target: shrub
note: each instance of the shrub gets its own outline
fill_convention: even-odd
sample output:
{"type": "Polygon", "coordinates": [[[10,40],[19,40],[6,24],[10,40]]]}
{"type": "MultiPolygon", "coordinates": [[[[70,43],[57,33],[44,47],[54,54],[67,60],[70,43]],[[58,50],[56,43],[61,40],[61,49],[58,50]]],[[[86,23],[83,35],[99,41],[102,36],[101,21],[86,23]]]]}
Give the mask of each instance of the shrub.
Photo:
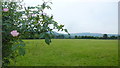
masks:
{"type": "Polygon", "coordinates": [[[45,38],[45,42],[49,45],[51,41],[52,34],[54,29],[57,29],[59,31],[64,31],[68,33],[67,29],[63,29],[64,25],[58,25],[58,23],[54,20],[53,19],[53,15],[46,15],[48,14],[43,11],[46,9],[51,9],[51,8],[48,4],[48,3],[52,4],[52,2],[43,2],[43,4],[41,5],[25,7],[26,6],[21,5],[22,2],[3,2],[2,5],[2,23],[3,21],[2,26],[2,56],[3,66],[8,66],[6,65],[10,63],[10,60],[16,60],[14,59],[18,56],[23,56],[25,54],[25,50],[24,48],[25,44],[22,40],[21,37],[31,36],[35,34],[36,33],[38,33],[40,38],[44,37],[45,38]],[[53,27],[50,27],[51,26],[53,27]]]}

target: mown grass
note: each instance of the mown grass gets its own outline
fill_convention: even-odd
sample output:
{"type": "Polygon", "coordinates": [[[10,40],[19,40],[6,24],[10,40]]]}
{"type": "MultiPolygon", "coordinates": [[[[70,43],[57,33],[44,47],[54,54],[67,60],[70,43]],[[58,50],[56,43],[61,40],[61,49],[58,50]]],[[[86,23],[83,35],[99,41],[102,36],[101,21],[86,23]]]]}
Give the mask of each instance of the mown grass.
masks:
{"type": "Polygon", "coordinates": [[[24,40],[24,41],[26,44],[26,55],[24,56],[20,56],[16,58],[17,62],[15,63],[12,62],[10,65],[11,66],[117,66],[118,64],[118,41],[116,40],[99,40],[83,39],[53,39],[51,45],[46,45],[44,42],[44,40],[24,40]]]}

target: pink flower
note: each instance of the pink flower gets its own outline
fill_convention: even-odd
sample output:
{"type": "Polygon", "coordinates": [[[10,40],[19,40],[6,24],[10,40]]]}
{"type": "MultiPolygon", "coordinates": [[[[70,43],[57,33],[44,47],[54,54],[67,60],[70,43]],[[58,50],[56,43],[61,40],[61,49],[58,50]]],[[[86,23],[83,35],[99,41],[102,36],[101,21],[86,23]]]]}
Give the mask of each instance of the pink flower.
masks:
{"type": "Polygon", "coordinates": [[[3,11],[6,12],[10,10],[8,8],[4,8],[3,11]]]}
{"type": "Polygon", "coordinates": [[[11,30],[11,35],[14,37],[19,35],[19,31],[18,33],[17,30],[13,30],[12,32],[11,30]]]}
{"type": "Polygon", "coordinates": [[[37,15],[33,14],[32,14],[33,17],[37,15]]]}

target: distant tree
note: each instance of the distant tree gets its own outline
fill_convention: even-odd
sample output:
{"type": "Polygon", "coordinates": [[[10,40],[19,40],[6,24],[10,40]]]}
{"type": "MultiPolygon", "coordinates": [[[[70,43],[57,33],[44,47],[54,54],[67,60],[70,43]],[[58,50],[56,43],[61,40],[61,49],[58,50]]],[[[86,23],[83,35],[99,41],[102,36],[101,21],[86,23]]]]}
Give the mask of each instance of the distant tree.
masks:
{"type": "Polygon", "coordinates": [[[63,35],[59,35],[55,37],[58,39],[64,39],[66,37],[63,35]]]}
{"type": "Polygon", "coordinates": [[[120,34],[118,37],[119,41],[120,39],[120,34]]]}
{"type": "Polygon", "coordinates": [[[79,37],[75,36],[75,40],[76,39],[79,37]]]}
{"type": "Polygon", "coordinates": [[[66,37],[63,35],[60,36],[62,40],[63,39],[66,37]]]}
{"type": "Polygon", "coordinates": [[[113,39],[117,39],[117,37],[115,36],[111,36],[108,38],[113,39]]]}
{"type": "Polygon", "coordinates": [[[71,36],[69,36],[69,39],[71,39],[71,36]]]}
{"type": "Polygon", "coordinates": [[[103,39],[107,39],[108,37],[108,35],[107,34],[103,34],[103,39]]]}
{"type": "Polygon", "coordinates": [[[95,39],[99,39],[99,37],[95,37],[95,39]]]}
{"type": "Polygon", "coordinates": [[[81,36],[77,37],[80,39],[81,39],[81,36]]]}

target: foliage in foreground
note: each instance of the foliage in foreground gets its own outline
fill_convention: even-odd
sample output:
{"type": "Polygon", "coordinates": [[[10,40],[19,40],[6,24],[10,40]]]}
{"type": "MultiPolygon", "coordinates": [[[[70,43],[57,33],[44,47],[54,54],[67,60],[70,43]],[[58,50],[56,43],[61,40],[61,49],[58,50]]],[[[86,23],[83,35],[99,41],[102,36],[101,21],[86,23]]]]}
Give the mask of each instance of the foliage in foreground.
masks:
{"type": "Polygon", "coordinates": [[[25,36],[34,35],[34,33],[38,33],[40,38],[45,37],[45,42],[48,44],[52,43],[51,42],[52,33],[54,29],[57,29],[59,31],[64,31],[68,33],[67,29],[63,29],[64,25],[58,25],[58,23],[57,22],[53,20],[53,15],[46,15],[48,14],[43,11],[46,9],[51,9],[51,8],[48,4],[48,3],[52,4],[52,2],[43,2],[43,4],[42,5],[34,6],[32,6],[26,7],[20,4],[23,2],[3,2],[2,5],[2,10],[3,8],[2,15],[2,45],[3,45],[2,48],[2,59],[3,57],[2,62],[4,67],[5,66],[10,63],[10,60],[15,60],[16,57],[20,55],[24,55],[25,54],[25,50],[24,48],[25,44],[21,39],[21,37],[25,36]]]}

